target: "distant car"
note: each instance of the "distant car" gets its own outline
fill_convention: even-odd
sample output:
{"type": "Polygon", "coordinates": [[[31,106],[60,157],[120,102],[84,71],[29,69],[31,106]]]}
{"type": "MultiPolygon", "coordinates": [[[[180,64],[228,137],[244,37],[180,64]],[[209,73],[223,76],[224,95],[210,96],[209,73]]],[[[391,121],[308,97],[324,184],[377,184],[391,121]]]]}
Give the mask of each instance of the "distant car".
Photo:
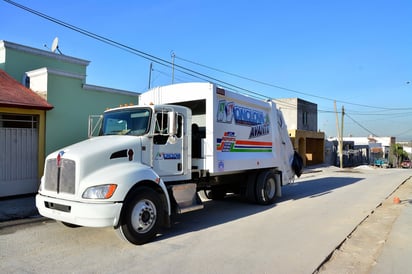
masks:
{"type": "Polygon", "coordinates": [[[409,160],[405,160],[401,162],[401,167],[404,168],[411,168],[412,166],[411,161],[409,160]]]}
{"type": "Polygon", "coordinates": [[[374,163],[375,166],[383,168],[387,168],[390,167],[387,159],[382,158],[380,159],[376,159],[374,163]]]}

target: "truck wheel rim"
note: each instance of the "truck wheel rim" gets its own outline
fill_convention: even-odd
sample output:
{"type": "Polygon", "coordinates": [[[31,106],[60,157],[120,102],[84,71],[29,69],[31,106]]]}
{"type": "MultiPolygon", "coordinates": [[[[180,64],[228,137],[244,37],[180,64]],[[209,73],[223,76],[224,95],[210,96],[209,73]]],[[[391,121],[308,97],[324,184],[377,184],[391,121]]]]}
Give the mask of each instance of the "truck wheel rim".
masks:
{"type": "Polygon", "coordinates": [[[266,181],[265,192],[267,197],[270,199],[275,196],[276,187],[275,180],[272,178],[271,178],[266,181]]]}
{"type": "Polygon", "coordinates": [[[131,222],[133,227],[136,232],[141,233],[145,233],[151,229],[154,225],[156,221],[156,209],[155,205],[152,201],[145,199],[138,202],[133,209],[132,214],[132,218],[131,222]]]}

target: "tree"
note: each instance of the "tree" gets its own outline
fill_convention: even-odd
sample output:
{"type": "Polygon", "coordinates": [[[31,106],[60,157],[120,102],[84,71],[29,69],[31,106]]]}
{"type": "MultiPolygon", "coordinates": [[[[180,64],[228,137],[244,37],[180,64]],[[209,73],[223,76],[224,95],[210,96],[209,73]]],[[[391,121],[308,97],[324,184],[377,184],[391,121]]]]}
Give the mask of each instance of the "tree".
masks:
{"type": "Polygon", "coordinates": [[[394,167],[398,167],[403,160],[404,159],[408,157],[408,153],[403,150],[403,146],[398,144],[392,144],[390,150],[390,155],[392,155],[392,162],[394,167]]]}

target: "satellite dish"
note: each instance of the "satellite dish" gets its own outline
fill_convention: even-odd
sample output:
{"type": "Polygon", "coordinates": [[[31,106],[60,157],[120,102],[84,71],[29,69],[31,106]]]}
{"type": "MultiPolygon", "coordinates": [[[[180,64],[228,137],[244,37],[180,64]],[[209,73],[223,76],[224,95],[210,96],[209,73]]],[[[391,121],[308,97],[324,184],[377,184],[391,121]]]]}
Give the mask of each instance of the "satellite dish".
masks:
{"type": "Polygon", "coordinates": [[[58,37],[55,37],[52,43],[51,50],[54,54],[56,51],[57,50],[61,55],[62,53],[59,48],[58,44],[59,40],[58,37]]]}
{"type": "Polygon", "coordinates": [[[54,52],[55,52],[58,47],[58,39],[59,41],[58,37],[55,37],[52,43],[51,51],[54,52]]]}

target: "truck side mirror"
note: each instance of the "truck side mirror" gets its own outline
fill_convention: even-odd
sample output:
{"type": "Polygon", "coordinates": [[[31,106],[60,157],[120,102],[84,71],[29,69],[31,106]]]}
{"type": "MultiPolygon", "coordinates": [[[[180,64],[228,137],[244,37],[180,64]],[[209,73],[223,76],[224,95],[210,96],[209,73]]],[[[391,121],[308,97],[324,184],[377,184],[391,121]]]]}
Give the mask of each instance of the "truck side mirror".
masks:
{"type": "Polygon", "coordinates": [[[169,136],[173,136],[177,134],[177,117],[177,113],[173,111],[169,111],[171,112],[168,112],[168,119],[169,131],[168,129],[169,136]]]}

